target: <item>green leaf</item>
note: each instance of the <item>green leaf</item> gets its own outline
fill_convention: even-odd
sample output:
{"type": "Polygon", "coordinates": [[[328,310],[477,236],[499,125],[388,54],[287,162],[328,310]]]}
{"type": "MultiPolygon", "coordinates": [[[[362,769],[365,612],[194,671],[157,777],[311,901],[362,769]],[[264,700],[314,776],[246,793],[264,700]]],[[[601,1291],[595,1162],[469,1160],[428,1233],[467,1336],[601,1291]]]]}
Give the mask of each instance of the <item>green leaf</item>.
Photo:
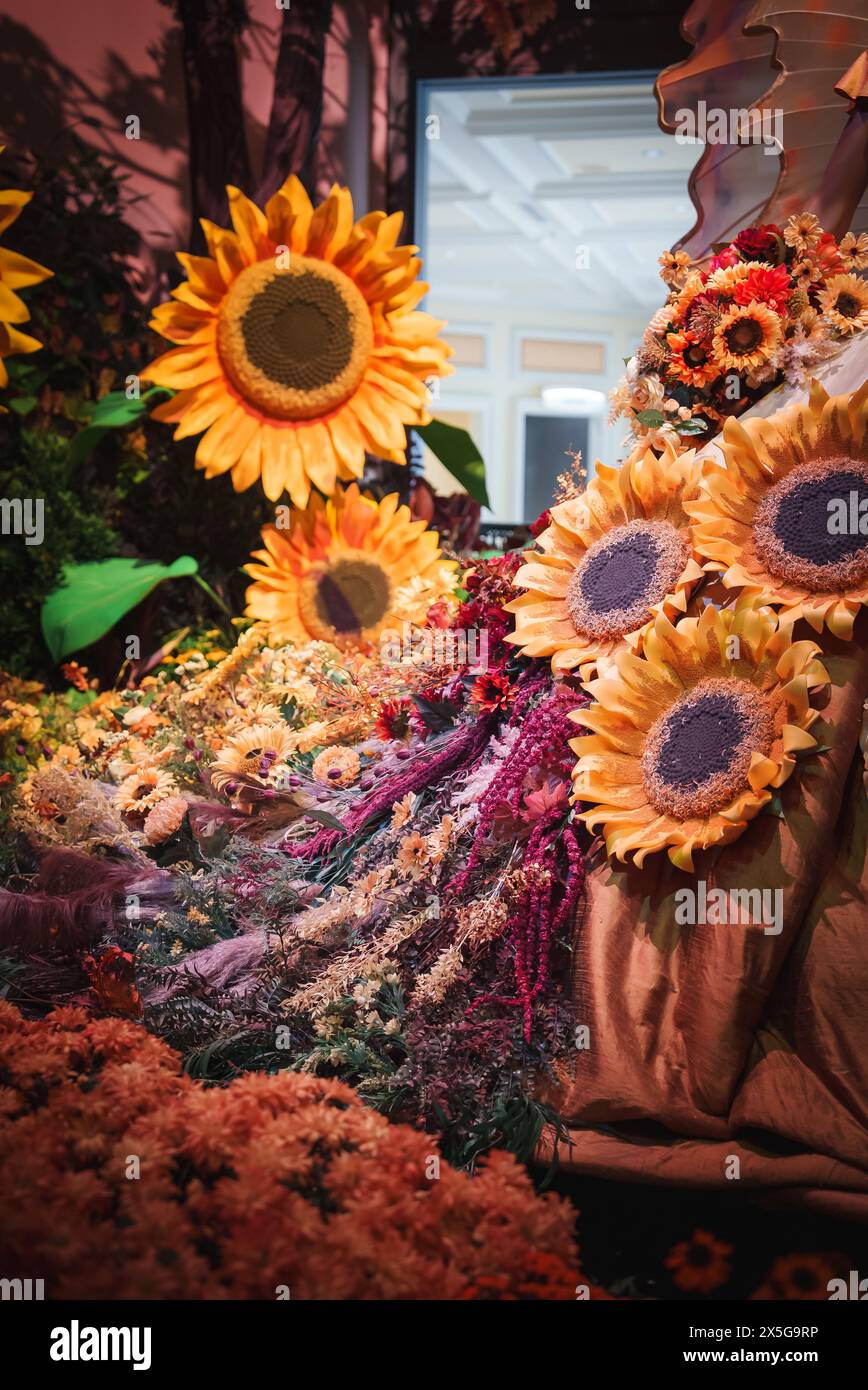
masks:
{"type": "Polygon", "coordinates": [[[149,413],[149,404],[156,403],[155,398],[169,397],[172,393],[165,388],[154,387],[138,397],[128,398],[124,391],[110,392],[98,402],[87,425],[73,439],[70,446],[70,461],[76,465],[86,458],[106,434],[113,430],[129,430],[149,413]]]}
{"type": "Polygon", "coordinates": [[[434,418],[428,425],[414,427],[418,435],[469,494],[483,506],[490,506],[486,486],[485,465],[478,449],[468,431],[434,418]]]}
{"type": "Polygon", "coordinates": [[[30,395],[13,398],[9,400],[8,404],[10,409],[22,416],[29,414],[38,404],[38,397],[30,395]]]}
{"type": "Polygon", "coordinates": [[[125,614],[138,604],[161,580],[196,574],[198,566],[195,558],[184,555],[168,566],[126,558],[113,558],[101,562],[64,566],[62,584],[49,595],[42,608],[41,619],[43,636],[54,660],[58,661],[70,653],[88,646],[102,636],[125,614]]]}
{"type": "Polygon", "coordinates": [[[691,418],[690,420],[679,421],[675,423],[675,429],[680,434],[697,434],[704,433],[708,426],[703,422],[691,418]]]}
{"type": "Polygon", "coordinates": [[[662,426],[666,418],[663,412],[658,410],[646,409],[636,413],[636,419],[642,424],[651,428],[656,428],[662,426]]]}

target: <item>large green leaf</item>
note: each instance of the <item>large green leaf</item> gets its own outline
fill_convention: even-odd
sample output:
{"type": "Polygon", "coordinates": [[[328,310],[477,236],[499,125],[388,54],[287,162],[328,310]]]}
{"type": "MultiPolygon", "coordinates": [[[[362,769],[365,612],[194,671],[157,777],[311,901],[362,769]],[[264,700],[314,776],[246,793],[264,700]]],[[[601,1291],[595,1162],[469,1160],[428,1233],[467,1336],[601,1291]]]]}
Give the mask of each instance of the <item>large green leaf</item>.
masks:
{"type": "Polygon", "coordinates": [[[166,579],[197,574],[198,565],[193,557],[184,555],[168,566],[153,562],[143,562],[127,558],[113,558],[105,561],[64,567],[62,585],[48,596],[42,608],[41,620],[43,636],[54,660],[58,661],[70,653],[86,647],[101,637],[122,617],[146,597],[157,584],[166,579]]]}
{"type": "Polygon", "coordinates": [[[478,448],[467,431],[434,418],[428,425],[414,427],[416,432],[441,462],[474,499],[484,506],[490,505],[486,487],[485,466],[478,448]]]}
{"type": "Polygon", "coordinates": [[[156,403],[158,398],[167,397],[173,394],[165,388],[155,386],[138,397],[128,398],[124,391],[110,392],[98,402],[87,425],[75,435],[70,446],[70,458],[73,464],[78,464],[89,455],[104,436],[111,431],[130,429],[149,413],[149,406],[156,403]]]}

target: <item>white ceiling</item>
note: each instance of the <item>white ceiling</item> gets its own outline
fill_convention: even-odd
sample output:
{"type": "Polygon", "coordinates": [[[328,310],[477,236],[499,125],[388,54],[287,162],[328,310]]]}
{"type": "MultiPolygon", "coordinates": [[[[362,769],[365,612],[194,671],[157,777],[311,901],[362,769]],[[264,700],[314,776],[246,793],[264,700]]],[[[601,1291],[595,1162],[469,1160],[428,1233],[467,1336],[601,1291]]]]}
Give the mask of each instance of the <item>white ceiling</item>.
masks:
{"type": "Polygon", "coordinates": [[[680,143],[660,130],[650,82],[624,84],[608,82],[565,86],[530,83],[519,88],[476,84],[430,89],[428,114],[439,117],[439,139],[427,139],[426,226],[421,233],[427,279],[433,287],[426,306],[436,314],[439,303],[462,302],[470,319],[476,303],[482,312],[494,305],[648,317],[666,294],[658,274],[657,257],[692,226],[695,217],[686,181],[704,146],[680,143]],[[589,270],[576,269],[577,247],[588,247],[589,270]]]}

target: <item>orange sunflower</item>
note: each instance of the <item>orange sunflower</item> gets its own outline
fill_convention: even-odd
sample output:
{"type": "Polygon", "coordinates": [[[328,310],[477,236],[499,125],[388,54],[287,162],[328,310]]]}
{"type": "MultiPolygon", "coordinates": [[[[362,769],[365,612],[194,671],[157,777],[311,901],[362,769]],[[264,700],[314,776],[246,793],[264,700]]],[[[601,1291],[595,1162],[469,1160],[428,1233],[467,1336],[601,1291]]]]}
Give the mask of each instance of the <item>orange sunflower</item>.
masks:
{"type": "Polygon", "coordinates": [[[177,346],[153,362],[142,375],[155,384],[175,389],[178,394],[155,410],[155,418],[176,423],[175,439],[204,433],[196,451],[196,464],[209,478],[230,470],[235,490],[246,490],[260,477],[266,495],[274,501],[286,490],[297,507],[306,505],[312,484],[330,496],[338,480],[361,476],[366,451],[396,462],[404,462],[405,426],[428,423],[426,379],[450,373],[448,346],[437,336],[444,324],[414,309],[428,287],[417,279],[421,263],[413,246],[396,246],[403,217],[374,211],[354,223],[350,191],[335,185],[324,202],[314,210],[301,182],[292,175],[261,211],[236,188],[228,188],[233,232],[203,221],[209,256],[177,255],[188,277],[155,312],[151,326],[177,346]]]}
{"type": "Polygon", "coordinates": [[[575,711],[570,717],[593,732],[570,742],[579,757],[572,777],[575,800],[597,804],[578,815],[590,828],[602,824],[608,854],[624,861],[631,852],[640,868],[647,856],[666,848],[675,867],[692,872],[694,851],[736,840],[794,770],[796,753],[817,746],[809,730],[819,716],[810,703],[811,692],[829,683],[826,671],[815,658],[820,648],[811,641],[791,642],[791,626],[778,627],[772,612],[742,600],[729,610],[707,605],[699,617],[682,618],[675,627],[662,613],[645,635],[642,658],[626,650],[617,655],[604,676],[584,686],[597,703],[575,711]]]}
{"type": "Polygon", "coordinates": [[[713,357],[710,346],[698,335],[690,331],[667,334],[667,341],[672,353],[669,365],[670,374],[687,384],[700,390],[720,376],[720,369],[713,357]]]}
{"type": "Polygon", "coordinates": [[[618,469],[597,463],[596,475],[583,493],[551,509],[551,523],[536,539],[542,553],[533,553],[515,575],[514,584],[529,591],[504,606],[516,616],[515,631],[506,638],[530,657],[551,656],[554,672],[578,667],[587,676],[599,662],[626,648],[640,648],[643,631],[657,613],[683,613],[690,593],[702,575],[692,540],[685,499],[696,497],[703,468],[692,450],[683,452],[667,441],[659,458],[653,450],[641,447],[618,469]]]}
{"type": "Polygon", "coordinates": [[[377,503],[352,484],[326,503],[314,493],[309,508],[291,512],[287,529],[268,525],[261,534],[266,549],[255,552],[246,570],[256,581],[247,589],[247,616],[267,622],[272,642],[324,640],[341,647],[361,647],[390,628],[400,633],[402,624],[423,623],[431,605],[453,591],[457,567],[440,554],[438,533],[426,529],[424,521],[414,521],[407,506],[399,506],[396,493],[377,503]]]}
{"type": "Polygon", "coordinates": [[[721,569],[725,586],[748,589],[764,602],[781,608],[781,618],[792,622],[803,616],[818,633],[825,623],[838,638],[851,639],[855,615],[868,601],[868,536],[860,528],[860,522],[868,529],[868,381],[855,394],[830,397],[818,383],[813,381],[808,402],[793,404],[766,420],[726,421],[722,447],[727,466],[706,471],[699,499],[687,504],[694,521],[695,543],[711,569],[721,569]]]}

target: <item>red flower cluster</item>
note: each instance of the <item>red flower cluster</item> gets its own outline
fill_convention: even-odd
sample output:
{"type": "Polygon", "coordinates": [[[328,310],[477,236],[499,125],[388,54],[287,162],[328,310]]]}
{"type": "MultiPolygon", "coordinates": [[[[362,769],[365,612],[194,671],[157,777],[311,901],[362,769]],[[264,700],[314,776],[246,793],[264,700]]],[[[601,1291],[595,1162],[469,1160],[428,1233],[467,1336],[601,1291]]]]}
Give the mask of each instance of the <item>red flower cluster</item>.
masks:
{"type": "Polygon", "coordinates": [[[481,560],[463,574],[463,584],[468,597],[459,607],[454,624],[455,629],[487,631],[489,660],[492,665],[499,666],[514,654],[502,641],[511,628],[510,616],[504,611],[504,605],[515,597],[512,579],[523,562],[522,552],[509,552],[481,560]]]}

